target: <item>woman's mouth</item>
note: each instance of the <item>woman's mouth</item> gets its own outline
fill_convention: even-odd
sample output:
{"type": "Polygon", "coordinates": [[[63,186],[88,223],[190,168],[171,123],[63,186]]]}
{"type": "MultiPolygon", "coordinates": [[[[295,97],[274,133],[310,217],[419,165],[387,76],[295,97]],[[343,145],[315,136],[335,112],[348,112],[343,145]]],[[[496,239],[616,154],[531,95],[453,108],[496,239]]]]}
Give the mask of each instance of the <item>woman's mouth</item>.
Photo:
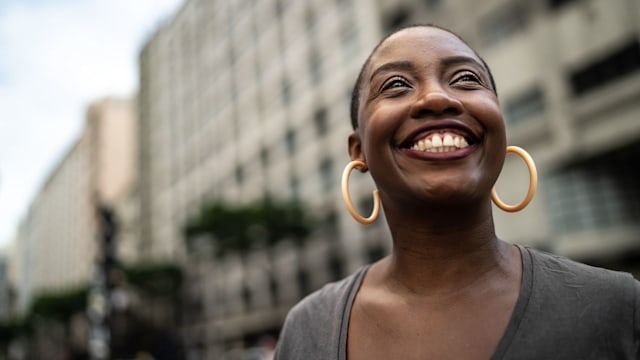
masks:
{"type": "Polygon", "coordinates": [[[412,150],[434,153],[450,152],[465,148],[469,146],[468,141],[462,136],[452,132],[446,131],[441,133],[432,133],[421,139],[416,140],[409,148],[412,150]]]}
{"type": "Polygon", "coordinates": [[[433,122],[415,130],[400,143],[399,148],[409,156],[424,160],[451,160],[465,157],[476,151],[482,141],[482,136],[466,125],[458,121],[444,120],[443,121],[433,122]]]}

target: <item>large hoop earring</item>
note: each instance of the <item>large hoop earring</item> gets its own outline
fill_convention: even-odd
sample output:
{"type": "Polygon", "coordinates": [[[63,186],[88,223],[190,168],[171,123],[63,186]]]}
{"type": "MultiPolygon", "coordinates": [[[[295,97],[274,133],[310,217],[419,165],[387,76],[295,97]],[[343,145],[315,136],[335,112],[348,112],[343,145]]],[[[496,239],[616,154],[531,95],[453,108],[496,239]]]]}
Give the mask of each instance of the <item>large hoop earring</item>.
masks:
{"type": "Polygon", "coordinates": [[[364,162],[358,160],[354,160],[347,164],[343,172],[341,182],[342,197],[347,209],[353,218],[358,222],[364,225],[368,225],[376,221],[379,215],[380,209],[380,199],[378,190],[373,190],[373,201],[374,199],[373,211],[369,217],[365,218],[358,213],[353,205],[349,192],[349,179],[351,171],[355,168],[362,170],[365,166],[364,162]]]}
{"type": "Polygon", "coordinates": [[[514,153],[520,156],[525,162],[529,171],[529,186],[528,191],[523,201],[514,205],[506,205],[498,196],[494,185],[491,191],[491,197],[494,203],[502,210],[508,212],[516,212],[521,210],[527,206],[531,201],[536,191],[538,182],[537,170],[534,162],[531,156],[522,148],[515,146],[508,146],[506,150],[507,153],[514,153]]]}

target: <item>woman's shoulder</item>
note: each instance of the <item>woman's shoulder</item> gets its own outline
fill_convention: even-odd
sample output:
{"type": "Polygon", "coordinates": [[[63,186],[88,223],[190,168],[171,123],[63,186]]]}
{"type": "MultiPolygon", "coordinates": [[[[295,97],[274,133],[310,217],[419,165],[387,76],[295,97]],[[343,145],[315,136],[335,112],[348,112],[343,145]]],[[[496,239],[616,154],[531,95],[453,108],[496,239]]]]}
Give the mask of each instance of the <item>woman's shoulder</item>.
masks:
{"type": "Polygon", "coordinates": [[[307,318],[322,316],[337,316],[336,311],[342,311],[341,305],[345,306],[351,292],[361,281],[363,276],[368,267],[362,267],[344,279],[326,284],[319,289],[306,296],[295,305],[289,312],[288,318],[298,316],[303,316],[307,318]]]}
{"type": "Polygon", "coordinates": [[[559,359],[598,358],[636,359],[640,343],[640,283],[629,274],[588,265],[557,255],[522,246],[526,284],[523,289],[525,295],[522,299],[521,324],[527,325],[519,327],[509,350],[509,358],[533,358],[555,358],[559,359]]]}
{"type": "Polygon", "coordinates": [[[627,310],[626,315],[633,313],[640,304],[640,283],[631,274],[593,266],[572,260],[566,257],[526,247],[526,251],[530,256],[532,265],[531,270],[533,277],[533,289],[537,297],[554,297],[556,303],[565,303],[568,308],[582,303],[586,306],[593,307],[610,307],[614,305],[620,306],[618,310],[627,310]]]}
{"type": "Polygon", "coordinates": [[[597,285],[628,286],[634,287],[636,282],[631,274],[590,265],[573,260],[563,256],[546,252],[541,250],[525,247],[526,251],[530,254],[537,276],[543,276],[546,278],[560,280],[567,283],[572,283],[577,286],[582,283],[586,285],[591,284],[597,285]]]}
{"type": "Polygon", "coordinates": [[[320,359],[333,358],[333,352],[340,348],[339,346],[344,328],[345,320],[349,311],[348,306],[359,286],[368,267],[364,266],[349,276],[339,281],[327,284],[299,301],[287,314],[280,336],[277,348],[276,359],[320,359]]]}

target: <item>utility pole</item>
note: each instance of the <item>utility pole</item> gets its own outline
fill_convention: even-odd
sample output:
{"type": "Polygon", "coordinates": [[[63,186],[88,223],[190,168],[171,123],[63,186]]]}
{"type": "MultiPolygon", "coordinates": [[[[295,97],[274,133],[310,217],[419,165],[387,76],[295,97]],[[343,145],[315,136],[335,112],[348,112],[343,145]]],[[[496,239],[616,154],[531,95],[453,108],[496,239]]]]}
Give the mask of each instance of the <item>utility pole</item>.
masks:
{"type": "Polygon", "coordinates": [[[113,279],[117,264],[115,240],[118,231],[116,217],[112,208],[102,205],[98,205],[96,210],[98,219],[99,231],[100,250],[97,257],[93,280],[88,300],[87,312],[91,327],[89,339],[89,352],[91,360],[106,360],[110,358],[111,352],[111,330],[110,326],[111,306],[111,294],[114,283],[113,279]]]}

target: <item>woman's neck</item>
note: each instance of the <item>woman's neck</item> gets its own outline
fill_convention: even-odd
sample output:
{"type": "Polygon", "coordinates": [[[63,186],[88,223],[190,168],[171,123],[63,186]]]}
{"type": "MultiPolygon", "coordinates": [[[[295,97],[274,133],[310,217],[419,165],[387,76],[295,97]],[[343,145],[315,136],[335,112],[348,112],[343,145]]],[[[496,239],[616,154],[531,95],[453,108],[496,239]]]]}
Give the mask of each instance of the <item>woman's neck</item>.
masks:
{"type": "Polygon", "coordinates": [[[398,216],[387,217],[393,240],[393,250],[391,256],[380,264],[388,286],[397,287],[396,291],[406,291],[417,294],[453,293],[477,283],[481,279],[488,276],[508,276],[519,264],[515,264],[518,250],[496,238],[490,204],[474,208],[470,206],[464,210],[442,209],[432,210],[426,209],[389,212],[398,216]]]}

